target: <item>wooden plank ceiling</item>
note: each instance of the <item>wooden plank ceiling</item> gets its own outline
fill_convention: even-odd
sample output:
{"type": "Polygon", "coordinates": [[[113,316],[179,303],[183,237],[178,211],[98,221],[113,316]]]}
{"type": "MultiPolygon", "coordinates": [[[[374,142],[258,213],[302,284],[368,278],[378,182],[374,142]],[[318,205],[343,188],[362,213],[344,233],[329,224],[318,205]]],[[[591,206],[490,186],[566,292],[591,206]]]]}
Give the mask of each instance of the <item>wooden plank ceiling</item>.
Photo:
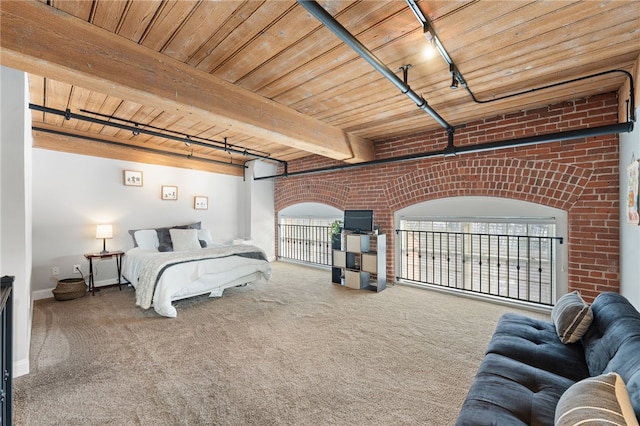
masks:
{"type": "MultiPolygon", "coordinates": [[[[294,1],[45,0],[2,2],[2,64],[28,72],[32,104],[169,135],[149,135],[106,125],[33,110],[34,146],[135,161],[205,169],[222,173],[241,174],[243,170],[227,164],[242,164],[255,155],[288,161],[314,153],[352,162],[374,159],[374,141],[439,128],[439,124],[294,1]],[[197,159],[216,160],[208,164],[197,159]]],[[[630,71],[640,54],[640,1],[542,1],[424,0],[417,3],[476,97],[482,101],[614,69],[630,71]]],[[[620,89],[627,79],[620,72],[493,102],[476,104],[464,89],[452,90],[448,65],[437,53],[429,58],[424,53],[428,45],[421,23],[405,1],[325,1],[320,4],[400,78],[400,67],[409,64],[408,83],[452,126],[496,115],[620,89]]]]}

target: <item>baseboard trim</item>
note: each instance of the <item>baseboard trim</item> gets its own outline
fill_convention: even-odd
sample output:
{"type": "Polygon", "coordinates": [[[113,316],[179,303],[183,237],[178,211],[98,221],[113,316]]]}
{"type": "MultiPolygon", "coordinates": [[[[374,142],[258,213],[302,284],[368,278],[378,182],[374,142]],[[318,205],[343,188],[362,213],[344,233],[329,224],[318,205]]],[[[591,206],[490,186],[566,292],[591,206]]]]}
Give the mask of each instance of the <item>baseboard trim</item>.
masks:
{"type": "MultiPolygon", "coordinates": [[[[56,288],[51,286],[51,288],[40,290],[36,290],[31,293],[32,300],[37,300],[50,298],[54,298],[52,291],[56,288]]],[[[117,278],[112,278],[108,279],[102,280],[96,282],[95,285],[96,288],[107,285],[112,285],[115,281],[117,284],[117,278]]],[[[123,278],[123,285],[127,285],[123,278]]]]}
{"type": "Polygon", "coordinates": [[[24,360],[14,361],[13,366],[13,378],[29,374],[30,370],[29,365],[29,361],[30,360],[26,359],[24,360]]]}
{"type": "Polygon", "coordinates": [[[32,300],[38,300],[42,299],[53,298],[53,295],[52,290],[55,288],[51,288],[42,290],[38,290],[31,292],[32,300]]]}

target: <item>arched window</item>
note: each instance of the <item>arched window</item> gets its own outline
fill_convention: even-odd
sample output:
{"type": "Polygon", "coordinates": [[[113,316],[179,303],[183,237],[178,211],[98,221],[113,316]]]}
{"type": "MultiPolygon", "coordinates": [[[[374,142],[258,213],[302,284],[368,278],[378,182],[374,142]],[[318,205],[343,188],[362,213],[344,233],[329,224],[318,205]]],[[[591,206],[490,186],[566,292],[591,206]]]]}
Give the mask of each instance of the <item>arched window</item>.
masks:
{"type": "Polygon", "coordinates": [[[544,305],[553,305],[559,290],[563,293],[566,288],[566,270],[564,263],[566,250],[563,237],[566,233],[566,213],[556,209],[516,200],[488,197],[458,197],[435,200],[406,208],[396,213],[397,242],[396,247],[396,274],[399,280],[421,285],[425,285],[544,305]]]}
{"type": "Polygon", "coordinates": [[[325,265],[331,265],[331,250],[330,229],[332,222],[343,219],[343,211],[328,205],[317,203],[300,203],[281,210],[278,215],[278,257],[283,259],[325,265]]]}

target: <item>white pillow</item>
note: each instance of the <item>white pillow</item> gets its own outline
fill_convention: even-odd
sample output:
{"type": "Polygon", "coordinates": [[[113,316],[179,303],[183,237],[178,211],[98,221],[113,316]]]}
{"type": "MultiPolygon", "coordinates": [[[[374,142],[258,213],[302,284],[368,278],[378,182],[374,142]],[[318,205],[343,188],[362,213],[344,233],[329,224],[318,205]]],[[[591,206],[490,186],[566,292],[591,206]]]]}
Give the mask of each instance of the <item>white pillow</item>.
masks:
{"type": "Polygon", "coordinates": [[[208,229],[200,229],[198,232],[198,239],[201,240],[205,241],[207,244],[207,246],[211,245],[213,242],[210,232],[208,229]]]}
{"type": "Polygon", "coordinates": [[[134,236],[136,242],[138,246],[143,249],[153,250],[157,250],[159,245],[158,235],[155,229],[150,229],[146,230],[139,230],[135,231],[134,236]]]}
{"type": "Polygon", "coordinates": [[[169,230],[171,237],[174,252],[175,251],[180,251],[196,249],[200,249],[201,247],[198,238],[198,230],[194,229],[173,229],[173,228],[169,230]]]}

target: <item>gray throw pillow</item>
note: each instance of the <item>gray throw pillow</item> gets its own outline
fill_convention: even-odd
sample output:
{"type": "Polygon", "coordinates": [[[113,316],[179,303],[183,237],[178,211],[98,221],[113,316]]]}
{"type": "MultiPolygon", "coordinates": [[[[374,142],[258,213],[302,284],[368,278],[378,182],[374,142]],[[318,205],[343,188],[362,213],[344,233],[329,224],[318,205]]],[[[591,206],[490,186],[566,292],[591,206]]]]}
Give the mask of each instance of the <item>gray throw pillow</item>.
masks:
{"type": "Polygon", "coordinates": [[[585,303],[577,290],[573,292],[566,294],[560,298],[552,310],[551,316],[556,328],[558,336],[562,342],[566,344],[575,342],[582,338],[593,320],[593,314],[590,306],[585,303]]]}

